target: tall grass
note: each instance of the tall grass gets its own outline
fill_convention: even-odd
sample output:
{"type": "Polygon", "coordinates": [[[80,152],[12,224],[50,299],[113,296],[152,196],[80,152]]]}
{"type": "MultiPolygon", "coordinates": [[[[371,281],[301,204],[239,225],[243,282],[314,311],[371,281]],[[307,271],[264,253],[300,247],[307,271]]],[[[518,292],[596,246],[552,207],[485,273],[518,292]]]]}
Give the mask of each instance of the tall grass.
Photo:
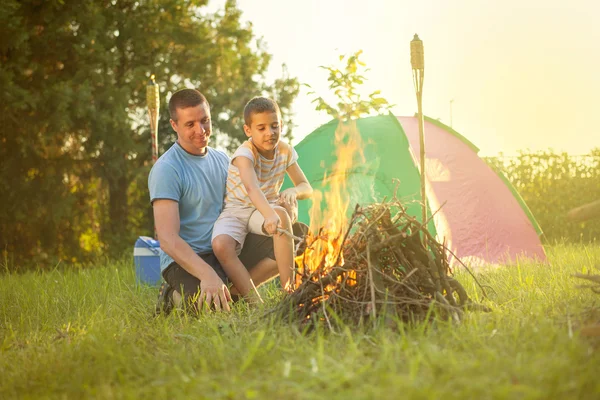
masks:
{"type": "MultiPolygon", "coordinates": [[[[264,310],[250,311],[238,303],[231,314],[192,316],[180,313],[158,318],[152,317],[156,289],[136,285],[131,260],[79,270],[57,269],[48,272],[6,273],[0,277],[0,398],[284,398],[288,399],[385,398],[461,399],[512,398],[569,398],[592,399],[600,397],[600,348],[596,337],[582,337],[578,331],[583,325],[600,321],[600,315],[591,311],[600,304],[600,295],[576,287],[579,283],[571,274],[592,271],[600,262],[600,247],[559,245],[549,249],[549,266],[520,262],[511,266],[481,271],[476,276],[488,287],[489,299],[483,299],[471,277],[461,272],[457,276],[473,297],[494,309],[491,313],[469,312],[461,325],[443,321],[410,327],[399,324],[380,324],[377,329],[343,327],[332,333],[324,328],[306,335],[286,323],[258,318],[264,310]]],[[[269,307],[277,300],[276,292],[263,288],[269,307]]]]}

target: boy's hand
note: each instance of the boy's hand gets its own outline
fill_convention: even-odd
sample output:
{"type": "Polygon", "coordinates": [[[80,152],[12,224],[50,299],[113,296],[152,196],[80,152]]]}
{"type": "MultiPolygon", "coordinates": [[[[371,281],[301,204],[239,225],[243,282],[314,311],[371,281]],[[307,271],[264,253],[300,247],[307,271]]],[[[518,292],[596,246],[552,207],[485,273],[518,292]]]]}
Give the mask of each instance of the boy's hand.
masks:
{"type": "Polygon", "coordinates": [[[297,190],[294,188],[288,188],[280,193],[280,198],[283,202],[291,205],[293,204],[297,204],[297,190]]]}
{"type": "Polygon", "coordinates": [[[297,219],[298,215],[298,204],[297,200],[295,200],[291,203],[286,201],[281,197],[280,196],[276,204],[285,208],[287,212],[290,217],[292,223],[295,223],[297,219]]]}
{"type": "Polygon", "coordinates": [[[263,224],[263,228],[266,233],[270,235],[273,235],[277,233],[277,227],[281,225],[281,222],[279,217],[275,211],[273,211],[271,215],[267,218],[265,218],[265,220],[263,224]]]}

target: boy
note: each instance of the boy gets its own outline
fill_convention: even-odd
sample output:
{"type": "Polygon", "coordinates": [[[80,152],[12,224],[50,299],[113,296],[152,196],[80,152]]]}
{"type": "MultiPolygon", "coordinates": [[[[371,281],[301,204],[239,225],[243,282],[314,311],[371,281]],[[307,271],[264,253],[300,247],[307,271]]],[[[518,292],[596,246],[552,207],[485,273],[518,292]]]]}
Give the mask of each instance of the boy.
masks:
{"type": "Polygon", "coordinates": [[[229,166],[224,208],[214,226],[212,238],[213,251],[235,288],[251,303],[258,303],[262,301],[247,270],[239,260],[238,255],[248,232],[273,236],[274,252],[283,289],[288,292],[293,290],[292,276],[294,265],[293,255],[294,245],[292,238],[278,232],[278,228],[291,232],[293,222],[285,208],[277,203],[294,204],[297,200],[306,199],[312,195],[312,188],[297,163],[298,156],[292,146],[280,141],[281,127],[281,113],[276,101],[263,97],[255,97],[246,104],[244,111],[244,131],[249,139],[240,146],[233,155],[229,166]],[[286,172],[295,186],[279,193],[286,172]]]}

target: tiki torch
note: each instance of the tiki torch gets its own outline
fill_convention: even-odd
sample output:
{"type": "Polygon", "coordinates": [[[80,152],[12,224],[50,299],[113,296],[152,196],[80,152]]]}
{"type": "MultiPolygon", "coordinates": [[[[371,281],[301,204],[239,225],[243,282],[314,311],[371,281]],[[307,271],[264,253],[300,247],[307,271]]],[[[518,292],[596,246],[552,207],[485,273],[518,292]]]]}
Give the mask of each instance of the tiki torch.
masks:
{"type": "Polygon", "coordinates": [[[418,110],[419,141],[420,145],[420,160],[421,182],[422,216],[423,225],[427,220],[427,208],[425,184],[425,155],[424,132],[424,125],[422,107],[422,94],[424,75],[424,50],[423,43],[419,38],[416,33],[410,44],[411,54],[411,63],[413,75],[413,81],[417,98],[418,110]]]}
{"type": "Polygon", "coordinates": [[[149,114],[150,122],[150,127],[152,142],[152,160],[154,164],[158,158],[158,132],[159,110],[159,88],[155,81],[155,75],[151,75],[150,80],[146,88],[146,93],[147,105],[149,114]]]}

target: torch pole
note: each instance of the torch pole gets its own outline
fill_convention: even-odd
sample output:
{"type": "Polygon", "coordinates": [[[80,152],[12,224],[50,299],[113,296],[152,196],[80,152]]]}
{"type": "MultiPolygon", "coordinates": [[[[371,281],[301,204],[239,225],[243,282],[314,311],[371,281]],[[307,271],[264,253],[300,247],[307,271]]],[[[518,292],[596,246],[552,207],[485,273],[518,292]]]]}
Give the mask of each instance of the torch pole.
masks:
{"type": "MultiPolygon", "coordinates": [[[[424,75],[424,52],[423,43],[416,33],[410,44],[411,50],[411,63],[413,75],[413,81],[417,100],[418,110],[419,141],[420,153],[420,167],[422,214],[422,223],[426,225],[427,217],[426,182],[425,175],[425,154],[424,131],[424,124],[422,106],[422,99],[424,75]]],[[[427,247],[426,236],[422,235],[423,244],[427,247]]]]}
{"type": "Polygon", "coordinates": [[[147,106],[149,114],[150,124],[150,130],[152,142],[152,163],[154,164],[158,158],[158,131],[159,109],[159,88],[155,81],[155,76],[151,74],[150,81],[146,88],[146,94],[147,106]]]}
{"type": "MultiPolygon", "coordinates": [[[[146,88],[146,97],[150,123],[151,142],[152,150],[152,165],[158,160],[158,132],[159,110],[159,88],[155,81],[155,76],[153,73],[146,88]]],[[[154,237],[158,239],[156,228],[154,226],[154,237]]]]}

